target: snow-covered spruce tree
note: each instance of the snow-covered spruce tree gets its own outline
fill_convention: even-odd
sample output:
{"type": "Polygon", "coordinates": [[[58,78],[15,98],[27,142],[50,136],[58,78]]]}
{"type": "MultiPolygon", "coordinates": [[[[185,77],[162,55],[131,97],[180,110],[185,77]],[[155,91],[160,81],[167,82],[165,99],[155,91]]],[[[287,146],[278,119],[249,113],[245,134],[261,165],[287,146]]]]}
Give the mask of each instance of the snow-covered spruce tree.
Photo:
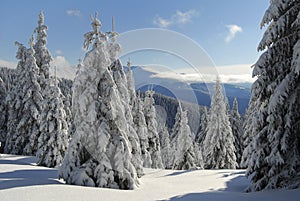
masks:
{"type": "Polygon", "coordinates": [[[112,27],[112,31],[108,33],[110,33],[110,41],[108,44],[108,50],[111,62],[112,62],[109,68],[111,71],[118,90],[121,97],[121,102],[123,105],[125,112],[125,116],[127,124],[124,128],[124,132],[128,134],[128,138],[130,142],[131,146],[132,162],[136,170],[139,177],[143,176],[143,171],[141,155],[141,150],[140,145],[139,138],[134,127],[133,119],[132,114],[132,109],[130,106],[130,97],[129,95],[127,81],[123,66],[121,62],[117,57],[117,55],[121,50],[121,46],[115,42],[115,38],[118,34],[114,31],[114,27],[112,27]]]}
{"type": "Polygon", "coordinates": [[[218,77],[214,89],[214,93],[212,97],[211,106],[208,118],[207,127],[207,131],[206,136],[204,140],[203,147],[203,155],[205,163],[205,168],[212,169],[235,169],[237,165],[236,160],[234,144],[234,137],[231,130],[229,118],[226,113],[226,104],[224,98],[223,92],[220,79],[218,77]]]}
{"type": "Polygon", "coordinates": [[[143,111],[143,103],[140,96],[138,95],[137,95],[133,105],[133,109],[132,111],[134,124],[136,132],[139,138],[140,144],[141,154],[143,165],[143,167],[151,168],[152,163],[151,156],[149,152],[148,131],[146,122],[145,117],[143,111]]]}
{"type": "Polygon", "coordinates": [[[117,88],[110,70],[108,68],[111,64],[106,47],[107,42],[104,34],[99,31],[101,24],[96,15],[92,22],[92,26],[93,30],[85,35],[84,47],[87,48],[92,44],[91,50],[86,53],[81,70],[75,78],[73,86],[73,95],[72,108],[74,116],[74,126],[75,132],[69,145],[67,153],[59,172],[59,177],[64,179],[68,184],[125,189],[133,189],[138,183],[136,170],[131,161],[131,145],[128,138],[128,134],[124,132],[127,125],[125,114],[125,110],[121,101],[121,97],[117,88]]]}
{"type": "Polygon", "coordinates": [[[7,97],[7,103],[9,106],[9,112],[7,140],[4,152],[14,154],[35,155],[37,150],[38,138],[40,134],[39,127],[40,125],[39,118],[41,111],[41,107],[43,99],[40,86],[38,82],[38,69],[34,55],[33,42],[33,36],[30,41],[30,48],[26,50],[26,48],[22,44],[15,42],[19,47],[16,58],[20,60],[16,70],[17,80],[11,91],[7,97]]]}
{"type": "Polygon", "coordinates": [[[257,128],[252,130],[254,138],[248,147],[252,147],[252,153],[248,151],[250,154],[247,160],[248,164],[247,175],[251,175],[252,184],[247,191],[256,191],[265,189],[289,187],[300,187],[300,166],[299,151],[300,115],[299,111],[300,105],[300,42],[299,38],[300,28],[300,2],[293,0],[279,1],[270,1],[270,4],[262,20],[261,26],[269,25],[257,49],[264,52],[254,66],[253,75],[258,78],[252,86],[252,92],[251,96],[257,100],[254,103],[255,109],[251,125],[257,128]]]}
{"type": "Polygon", "coordinates": [[[47,34],[46,32],[48,28],[44,23],[44,15],[42,11],[41,10],[39,16],[38,25],[34,31],[36,34],[36,41],[34,45],[35,54],[34,56],[36,59],[36,63],[39,69],[39,82],[41,86],[42,90],[44,91],[43,89],[46,88],[47,80],[50,76],[49,77],[50,62],[52,58],[46,46],[47,42],[47,34]]]}
{"type": "Polygon", "coordinates": [[[154,91],[147,90],[145,94],[144,103],[144,113],[147,126],[148,134],[149,151],[151,158],[152,163],[151,166],[153,168],[163,168],[163,166],[161,156],[160,145],[160,141],[157,129],[156,112],[154,104],[154,99],[153,97],[154,91]]]}
{"type": "Polygon", "coordinates": [[[171,169],[172,167],[172,157],[173,151],[170,142],[170,136],[167,128],[165,124],[160,131],[159,134],[160,139],[161,155],[162,161],[165,169],[171,169]]]}
{"type": "Polygon", "coordinates": [[[235,149],[236,159],[238,166],[236,167],[240,167],[241,160],[243,152],[243,143],[242,138],[243,134],[241,117],[238,111],[238,103],[236,98],[234,98],[233,105],[230,117],[230,120],[232,131],[234,138],[234,143],[235,149]]]}
{"type": "Polygon", "coordinates": [[[73,115],[71,111],[72,93],[72,88],[73,82],[74,81],[62,78],[61,78],[60,78],[56,80],[58,80],[58,86],[63,96],[62,95],[62,99],[64,107],[64,108],[66,115],[66,119],[68,126],[69,129],[71,125],[73,120],[73,115]]]}
{"type": "Polygon", "coordinates": [[[180,102],[179,104],[176,115],[175,119],[175,123],[172,132],[171,137],[171,141],[172,147],[174,151],[174,155],[172,163],[172,169],[181,170],[187,170],[191,169],[196,168],[196,164],[197,162],[194,149],[194,142],[190,128],[188,124],[187,112],[182,110],[180,102]]]}
{"type": "Polygon", "coordinates": [[[207,107],[204,107],[203,114],[202,112],[201,118],[200,131],[196,136],[195,140],[198,145],[200,149],[201,151],[203,147],[203,143],[206,135],[207,127],[207,122],[208,114],[207,107]]]}
{"type": "Polygon", "coordinates": [[[243,143],[243,152],[240,165],[241,168],[246,168],[248,165],[252,154],[255,148],[253,143],[251,143],[254,138],[255,134],[258,133],[257,120],[258,120],[257,115],[257,111],[255,107],[256,101],[256,97],[252,96],[251,96],[247,110],[245,116],[245,120],[243,126],[243,134],[241,138],[241,140],[243,143]]]}
{"type": "Polygon", "coordinates": [[[228,97],[225,97],[226,113],[229,117],[231,113],[229,101],[228,97]]]}
{"type": "Polygon", "coordinates": [[[133,72],[132,73],[131,64],[129,60],[127,63],[127,70],[126,74],[128,90],[129,94],[130,102],[129,101],[131,108],[135,102],[136,96],[136,92],[135,88],[133,72]]]}
{"type": "Polygon", "coordinates": [[[4,149],[4,153],[18,154],[22,154],[23,152],[24,144],[24,137],[20,139],[16,142],[16,140],[18,136],[15,132],[17,125],[16,125],[19,120],[20,116],[19,115],[20,113],[22,100],[24,96],[24,93],[22,89],[19,81],[23,81],[22,78],[24,78],[23,74],[25,70],[26,56],[27,56],[26,51],[27,53],[26,47],[22,44],[16,42],[16,45],[18,45],[18,50],[16,56],[16,57],[19,61],[17,65],[16,72],[16,81],[7,95],[6,100],[8,108],[7,134],[6,141],[4,149]]]}
{"type": "Polygon", "coordinates": [[[37,153],[38,161],[38,165],[49,167],[55,167],[61,164],[65,154],[67,148],[68,142],[68,134],[67,136],[68,125],[66,119],[66,115],[62,99],[64,98],[55,80],[49,80],[49,82],[46,86],[45,90],[43,106],[43,110],[40,117],[40,121],[41,123],[40,128],[41,134],[38,139],[38,148],[37,153]]]}
{"type": "MultiPolygon", "coordinates": [[[[71,109],[73,108],[72,105],[72,101],[73,101],[71,97],[70,106],[71,106],[70,109],[70,114],[72,114],[72,120],[73,121],[69,122],[68,131],[68,137],[69,141],[71,140],[74,134],[76,129],[75,126],[74,119],[74,115],[75,115],[73,110],[71,109]]],[[[83,64],[81,59],[78,60],[78,66],[77,64],[75,79],[79,75],[83,73],[85,73],[84,70],[83,64]]],[[[74,86],[73,81],[72,84],[71,90],[73,90],[74,86]]],[[[73,97],[73,92],[69,93],[67,94],[71,94],[73,97]]],[[[65,111],[67,112],[66,108],[65,111]]],[[[79,92],[82,93],[82,92],[83,91],[79,92]]],[[[64,105],[66,106],[65,103],[64,105]]]]}
{"type": "Polygon", "coordinates": [[[1,112],[0,119],[0,153],[3,153],[5,145],[6,138],[7,132],[7,113],[6,96],[7,91],[5,85],[5,84],[0,76],[0,114],[1,112]]]}

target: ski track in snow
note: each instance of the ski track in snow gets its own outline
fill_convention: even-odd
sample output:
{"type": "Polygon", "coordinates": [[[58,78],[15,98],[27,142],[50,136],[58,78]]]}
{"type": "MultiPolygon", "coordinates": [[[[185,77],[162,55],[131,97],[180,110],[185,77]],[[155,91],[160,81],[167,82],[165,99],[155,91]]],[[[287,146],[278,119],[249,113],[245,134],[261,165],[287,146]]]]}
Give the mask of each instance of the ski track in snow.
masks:
{"type": "Polygon", "coordinates": [[[270,190],[261,192],[249,193],[242,192],[249,185],[249,180],[245,178],[243,170],[204,170],[182,171],[151,169],[145,169],[145,174],[140,180],[140,186],[134,190],[120,190],[66,185],[62,181],[57,179],[57,169],[36,166],[34,157],[6,155],[0,155],[0,195],[1,201],[23,200],[38,201],[49,201],[53,200],[57,201],[61,200],[68,201],[89,201],[98,200],[105,201],[120,201],[124,200],[133,201],[150,201],[154,200],[187,201],[193,201],[197,200],[206,201],[232,201],[236,200],[241,201],[261,200],[282,201],[286,200],[293,201],[299,200],[300,196],[300,189],[292,190],[270,190]]]}

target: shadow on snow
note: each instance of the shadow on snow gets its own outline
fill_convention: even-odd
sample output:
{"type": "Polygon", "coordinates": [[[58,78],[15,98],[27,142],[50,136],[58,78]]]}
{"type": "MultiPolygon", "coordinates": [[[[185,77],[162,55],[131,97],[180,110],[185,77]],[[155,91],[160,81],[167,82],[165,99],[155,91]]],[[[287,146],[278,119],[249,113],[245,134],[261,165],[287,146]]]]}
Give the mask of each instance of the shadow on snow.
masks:
{"type": "MultiPolygon", "coordinates": [[[[28,169],[3,172],[0,173],[0,190],[29,186],[46,185],[56,184],[60,184],[62,183],[57,180],[57,170],[48,168],[44,168],[46,169],[28,169]]],[[[0,165],[27,165],[31,166],[30,165],[34,166],[33,163],[35,162],[33,158],[29,158],[25,158],[14,160],[8,160],[0,158],[0,165]]]]}

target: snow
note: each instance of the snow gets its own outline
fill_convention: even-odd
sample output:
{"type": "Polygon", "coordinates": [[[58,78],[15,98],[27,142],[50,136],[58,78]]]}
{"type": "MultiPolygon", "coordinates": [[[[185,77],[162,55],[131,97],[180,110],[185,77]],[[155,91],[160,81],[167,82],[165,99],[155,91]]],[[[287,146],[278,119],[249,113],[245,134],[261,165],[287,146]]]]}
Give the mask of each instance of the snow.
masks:
{"type": "Polygon", "coordinates": [[[182,171],[151,169],[145,169],[145,175],[140,180],[140,186],[134,190],[121,190],[102,188],[85,187],[65,184],[61,181],[57,179],[57,169],[36,166],[37,159],[33,157],[6,155],[0,155],[0,193],[1,201],[21,200],[40,201],[60,200],[69,201],[95,200],[108,201],[120,201],[124,200],[137,201],[165,200],[178,201],[192,201],[196,200],[207,201],[232,201],[236,200],[241,201],[264,200],[281,201],[286,200],[293,201],[299,200],[300,193],[300,189],[292,190],[268,190],[260,192],[248,193],[242,191],[248,186],[250,181],[244,177],[245,170],[204,170],[182,171]]]}

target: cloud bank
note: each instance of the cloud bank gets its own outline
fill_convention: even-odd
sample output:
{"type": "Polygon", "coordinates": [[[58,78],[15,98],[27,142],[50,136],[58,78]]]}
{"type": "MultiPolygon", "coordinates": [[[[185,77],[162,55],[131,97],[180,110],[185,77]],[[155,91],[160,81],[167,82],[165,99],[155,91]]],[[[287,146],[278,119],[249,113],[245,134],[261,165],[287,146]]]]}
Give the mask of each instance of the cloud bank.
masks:
{"type": "Polygon", "coordinates": [[[65,57],[61,56],[58,56],[54,57],[50,64],[51,68],[51,70],[50,74],[54,75],[54,68],[56,65],[56,71],[57,77],[69,79],[73,80],[75,76],[76,69],[67,61],[65,57]]]}
{"type": "Polygon", "coordinates": [[[174,69],[174,70],[158,68],[152,66],[148,66],[144,67],[144,69],[153,73],[152,78],[164,78],[173,79],[185,82],[215,82],[217,76],[219,76],[223,83],[251,83],[255,81],[255,78],[251,78],[252,72],[251,64],[242,64],[238,65],[224,66],[215,67],[211,67],[195,69],[190,68],[174,69]]]}
{"type": "Polygon", "coordinates": [[[16,68],[17,64],[18,63],[10,61],[2,60],[0,58],[0,67],[15,68],[16,68]]]}

